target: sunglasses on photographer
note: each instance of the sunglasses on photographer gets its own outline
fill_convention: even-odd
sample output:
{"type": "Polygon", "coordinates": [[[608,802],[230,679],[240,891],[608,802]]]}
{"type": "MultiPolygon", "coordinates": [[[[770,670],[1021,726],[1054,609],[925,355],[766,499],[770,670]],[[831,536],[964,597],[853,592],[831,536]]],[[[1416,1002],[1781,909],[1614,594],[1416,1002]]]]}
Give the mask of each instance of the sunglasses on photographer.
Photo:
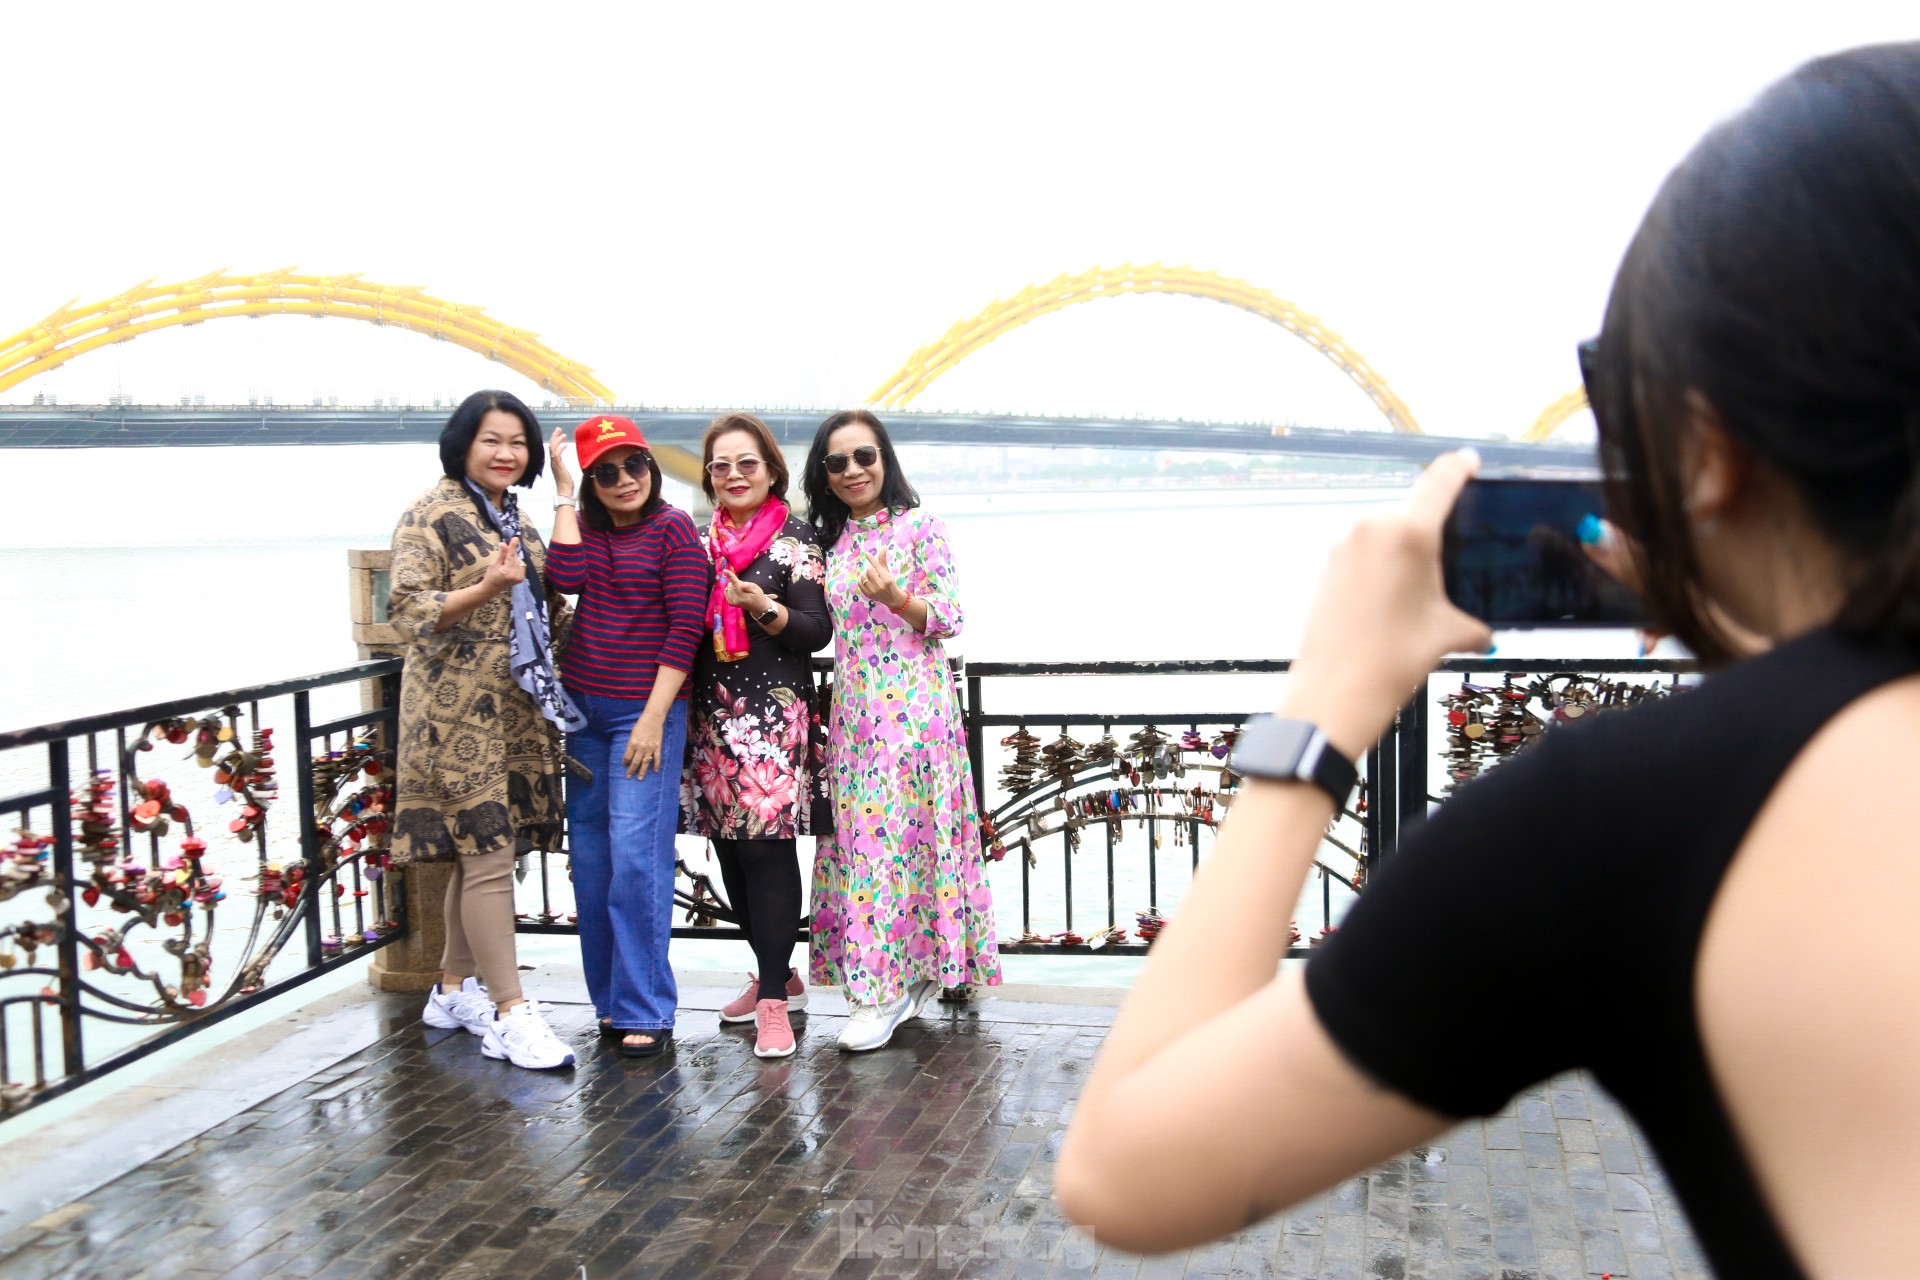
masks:
{"type": "Polygon", "coordinates": [[[610,488],[618,484],[623,473],[627,476],[637,480],[647,475],[649,454],[643,450],[631,455],[620,463],[602,462],[586,469],[586,474],[602,487],[610,488]]]}
{"type": "Polygon", "coordinates": [[[879,459],[879,450],[873,445],[857,447],[849,453],[829,453],[823,457],[823,465],[826,471],[833,474],[840,474],[846,471],[850,462],[856,463],[864,469],[872,468],[879,459]]]}

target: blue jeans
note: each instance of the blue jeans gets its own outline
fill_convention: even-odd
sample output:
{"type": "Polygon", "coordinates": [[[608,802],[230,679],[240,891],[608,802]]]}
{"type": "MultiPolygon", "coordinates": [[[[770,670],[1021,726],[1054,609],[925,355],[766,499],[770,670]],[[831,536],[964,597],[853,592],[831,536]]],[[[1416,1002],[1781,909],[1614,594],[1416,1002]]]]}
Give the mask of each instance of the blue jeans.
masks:
{"type": "Polygon", "coordinates": [[[624,1031],[654,1031],[673,1027],[678,993],[668,958],[676,865],[675,838],[686,727],[686,701],[676,701],[662,729],[661,766],[640,779],[628,779],[623,759],[630,731],[645,707],[643,700],[576,694],[574,699],[589,721],[586,728],[567,737],[567,751],[595,773],[592,784],[567,777],[568,840],[586,985],[598,1015],[624,1031]]]}

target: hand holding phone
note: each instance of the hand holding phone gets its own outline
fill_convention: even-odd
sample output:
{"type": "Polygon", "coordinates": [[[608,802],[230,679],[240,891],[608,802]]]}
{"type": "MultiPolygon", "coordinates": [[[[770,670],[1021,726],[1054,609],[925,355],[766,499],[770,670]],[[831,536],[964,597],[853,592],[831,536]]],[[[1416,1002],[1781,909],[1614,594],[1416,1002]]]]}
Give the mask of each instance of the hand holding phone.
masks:
{"type": "Polygon", "coordinates": [[[1361,519],[1332,550],[1294,657],[1282,714],[1318,725],[1335,747],[1352,760],[1376,740],[1411,693],[1446,653],[1486,651],[1492,637],[1489,629],[1445,597],[1439,562],[1443,530],[1458,497],[1480,460],[1472,450],[1443,454],[1423,471],[1399,510],[1361,519]]]}

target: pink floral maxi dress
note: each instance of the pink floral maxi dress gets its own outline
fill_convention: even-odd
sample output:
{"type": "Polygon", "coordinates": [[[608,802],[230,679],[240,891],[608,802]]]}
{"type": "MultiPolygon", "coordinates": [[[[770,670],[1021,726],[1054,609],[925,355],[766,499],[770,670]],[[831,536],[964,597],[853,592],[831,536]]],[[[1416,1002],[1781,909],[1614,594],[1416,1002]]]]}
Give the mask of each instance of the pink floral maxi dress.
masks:
{"type": "Polygon", "coordinates": [[[960,633],[963,620],[945,528],[939,519],[914,508],[850,522],[827,556],[826,589],[834,626],[836,668],[826,763],[834,804],[833,832],[820,838],[812,879],[811,982],[844,986],[853,1002],[875,1004],[896,1000],[917,980],[934,977],[947,987],[1000,982],[990,889],[982,864],[980,832],[959,698],[942,641],[960,633]],[[862,557],[883,550],[906,590],[928,604],[925,634],[858,591],[862,557]]]}

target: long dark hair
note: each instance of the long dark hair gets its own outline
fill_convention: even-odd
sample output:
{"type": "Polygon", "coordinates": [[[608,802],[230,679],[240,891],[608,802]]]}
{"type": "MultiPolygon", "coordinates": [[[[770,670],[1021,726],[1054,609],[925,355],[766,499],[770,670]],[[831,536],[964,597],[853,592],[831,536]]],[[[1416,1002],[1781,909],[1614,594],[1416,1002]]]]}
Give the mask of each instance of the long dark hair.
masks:
{"type": "MultiPolygon", "coordinates": [[[[597,494],[597,487],[590,474],[585,474],[584,468],[579,489],[579,517],[587,528],[602,532],[612,531],[615,527],[610,513],[597,494]]],[[[638,522],[643,524],[654,516],[664,504],[664,498],[661,471],[650,449],[641,448],[638,455],[645,459],[650,482],[649,495],[638,512],[638,522]]]]}
{"type": "Polygon", "coordinates": [[[527,467],[515,485],[529,489],[544,471],[545,449],[538,421],[532,410],[510,391],[488,389],[475,392],[465,398],[450,416],[439,437],[439,452],[445,476],[458,481],[466,478],[466,460],[481,424],[488,412],[497,409],[510,413],[518,418],[526,435],[529,457],[527,467]]]}
{"type": "Polygon", "coordinates": [[[876,416],[863,408],[839,411],[827,418],[816,432],[806,458],[803,487],[819,546],[824,550],[832,550],[851,516],[851,510],[830,489],[824,462],[833,432],[852,424],[865,425],[872,431],[879,449],[884,471],[880,497],[882,506],[896,512],[918,507],[921,498],[904,476],[888,432],[876,416]]]}
{"type": "Polygon", "coordinates": [[[1614,284],[1589,377],[1611,517],[1639,544],[1640,572],[1653,618],[1710,663],[1730,659],[1734,648],[1706,607],[1693,531],[1683,504],[1681,452],[1689,418],[1706,403],[1731,435],[1797,488],[1814,522],[1856,571],[1838,624],[1853,635],[1920,645],[1920,42],[1861,48],[1811,61],[1767,90],[1747,110],[1708,133],[1663,184],[1624,258],[1614,284]]]}

